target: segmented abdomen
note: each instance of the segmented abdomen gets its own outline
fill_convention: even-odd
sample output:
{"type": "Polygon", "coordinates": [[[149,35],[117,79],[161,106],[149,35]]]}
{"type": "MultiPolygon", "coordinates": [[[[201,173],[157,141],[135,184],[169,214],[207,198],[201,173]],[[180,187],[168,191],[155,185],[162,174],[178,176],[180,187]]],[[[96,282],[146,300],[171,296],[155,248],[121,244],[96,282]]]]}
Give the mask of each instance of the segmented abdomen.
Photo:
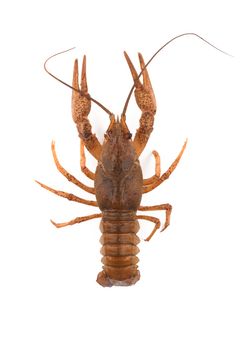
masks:
{"type": "Polygon", "coordinates": [[[111,286],[116,285],[127,286],[135,283],[139,280],[140,276],[137,264],[139,260],[137,256],[139,249],[136,245],[141,241],[136,234],[139,230],[139,224],[136,218],[135,219],[136,212],[132,211],[104,211],[100,226],[102,234],[100,241],[102,245],[101,252],[103,256],[102,260],[103,266],[103,270],[98,275],[97,282],[103,286],[111,286]]]}

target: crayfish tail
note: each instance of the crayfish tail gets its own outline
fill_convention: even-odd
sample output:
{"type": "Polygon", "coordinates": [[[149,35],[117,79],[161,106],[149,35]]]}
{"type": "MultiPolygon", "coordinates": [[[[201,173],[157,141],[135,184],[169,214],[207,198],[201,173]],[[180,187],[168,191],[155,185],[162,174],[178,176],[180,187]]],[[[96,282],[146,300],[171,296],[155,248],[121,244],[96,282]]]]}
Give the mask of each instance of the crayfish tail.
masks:
{"type": "Polygon", "coordinates": [[[139,249],[136,245],[141,241],[136,234],[139,230],[139,223],[135,217],[136,213],[132,211],[105,211],[103,215],[100,227],[102,234],[100,241],[102,245],[101,252],[103,256],[102,260],[103,266],[103,270],[98,274],[97,281],[99,284],[105,287],[118,286],[129,286],[135,284],[140,278],[140,274],[137,264],[139,260],[136,255],[139,253],[139,249]]]}

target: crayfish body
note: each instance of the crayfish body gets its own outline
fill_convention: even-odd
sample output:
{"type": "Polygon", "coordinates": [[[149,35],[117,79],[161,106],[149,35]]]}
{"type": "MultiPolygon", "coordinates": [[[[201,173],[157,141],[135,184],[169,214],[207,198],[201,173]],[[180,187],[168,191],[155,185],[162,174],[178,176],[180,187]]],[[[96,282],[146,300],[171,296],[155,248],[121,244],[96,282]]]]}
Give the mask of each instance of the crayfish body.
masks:
{"type": "Polygon", "coordinates": [[[58,160],[55,149],[56,144],[52,143],[52,151],[55,163],[60,173],[83,190],[96,196],[96,201],[87,200],[65,192],[54,189],[38,182],[42,187],[59,196],[81,203],[100,208],[100,213],[76,218],[68,222],[60,223],[51,222],[59,228],[96,218],[101,218],[100,228],[102,233],[100,241],[102,245],[101,252],[102,256],[103,270],[98,274],[97,281],[100,285],[109,287],[114,285],[127,286],[134,284],[139,280],[140,274],[137,264],[139,260],[137,256],[139,250],[137,246],[140,241],[137,235],[139,228],[138,219],[147,220],[155,224],[151,234],[146,238],[147,242],[161,226],[159,218],[146,215],[138,215],[137,211],[145,211],[166,210],[166,219],[162,231],[169,226],[172,207],[169,203],[150,206],[140,206],[142,195],[153,190],[169,177],[176,167],[183,153],[186,146],[185,142],[178,156],[165,173],[161,175],[159,153],[153,150],[155,160],[155,173],[151,178],[143,179],[142,170],[139,162],[139,158],[148,141],[153,128],[154,118],[156,111],[156,102],[150,79],[142,55],[139,54],[141,73],[138,75],[128,55],[124,53],[133,78],[135,98],[141,113],[140,124],[133,139],[127,125],[125,113],[121,116],[120,120],[99,103],[96,101],[104,110],[109,112],[110,123],[105,135],[103,145],[92,132],[91,124],[88,117],[91,109],[91,101],[95,102],[88,92],[86,73],[86,57],[83,58],[81,80],[79,86],[78,60],[74,65],[72,103],[72,115],[78,131],[81,142],[81,171],[95,183],[93,187],[87,186],[77,179],[61,166],[58,160]],[[95,157],[98,163],[95,174],[86,167],[84,147],[95,157]],[[143,83],[139,80],[143,74],[143,83]]]}

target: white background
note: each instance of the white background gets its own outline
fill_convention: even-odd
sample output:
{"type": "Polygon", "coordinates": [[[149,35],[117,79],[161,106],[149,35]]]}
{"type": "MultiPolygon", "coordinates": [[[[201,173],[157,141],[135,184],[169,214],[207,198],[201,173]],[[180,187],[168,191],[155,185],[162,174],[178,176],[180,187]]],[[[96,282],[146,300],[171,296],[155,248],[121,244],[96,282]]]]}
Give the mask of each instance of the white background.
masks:
{"type": "MultiPolygon", "coordinates": [[[[246,184],[246,99],[247,83],[246,18],[243,1],[66,1],[26,1],[9,1],[1,4],[1,63],[0,67],[1,97],[1,154],[0,319],[0,348],[4,350],[127,349],[142,348],[175,350],[230,349],[247,350],[247,295],[246,272],[247,265],[246,184]],[[115,113],[120,114],[132,83],[130,74],[122,53],[126,49],[136,66],[138,50],[147,59],[163,44],[177,34],[190,31],[196,32],[222,49],[232,54],[234,58],[222,54],[194,37],[184,37],[171,44],[152,62],[149,69],[158,105],[154,131],[141,159],[145,176],[152,176],[154,165],[151,150],[156,149],[160,152],[163,172],[167,169],[178,153],[186,137],[190,138],[188,146],[178,167],[169,180],[157,189],[143,198],[144,205],[170,202],[174,208],[170,227],[163,233],[157,233],[149,243],[142,241],[152,230],[152,223],[141,222],[140,265],[141,279],[135,286],[127,288],[103,288],[94,281],[101,267],[98,220],[57,230],[48,222],[50,218],[59,222],[96,212],[93,208],[70,202],[47,192],[34,183],[33,178],[57,188],[90,199],[90,195],[79,190],[58,173],[52,160],[50,145],[52,139],[56,140],[58,156],[63,166],[88,185],[91,181],[81,175],[79,167],[79,141],[70,110],[71,91],[48,76],[43,69],[43,62],[50,55],[73,46],[78,48],[49,62],[49,70],[70,84],[74,58],[87,54],[88,62],[88,83],[91,95],[115,113]]],[[[108,116],[96,106],[91,113],[92,126],[101,139],[108,122],[108,116]]],[[[133,132],[137,126],[140,115],[133,98],[127,114],[127,120],[133,132]]],[[[150,213],[164,220],[163,212],[150,213]]],[[[88,154],[88,167],[96,166],[88,154]]]]}

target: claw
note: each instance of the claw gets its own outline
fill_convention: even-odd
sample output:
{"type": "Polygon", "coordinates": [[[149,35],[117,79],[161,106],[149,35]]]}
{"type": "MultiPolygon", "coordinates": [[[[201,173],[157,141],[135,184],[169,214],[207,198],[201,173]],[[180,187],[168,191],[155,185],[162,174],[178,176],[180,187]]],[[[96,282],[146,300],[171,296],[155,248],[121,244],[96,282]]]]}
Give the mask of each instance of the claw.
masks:
{"type": "Polygon", "coordinates": [[[73,88],[77,89],[77,90],[79,89],[78,76],[78,60],[76,59],[74,63],[73,77],[73,81],[72,84],[73,88]]]}
{"type": "Polygon", "coordinates": [[[126,52],[124,50],[124,55],[125,57],[131,72],[135,85],[136,88],[143,88],[149,90],[153,92],[152,86],[151,83],[147,69],[143,69],[145,68],[145,63],[143,57],[141,53],[138,53],[139,60],[141,69],[143,72],[142,71],[143,81],[143,85],[140,81],[139,77],[135,68],[132,62],[126,52]]]}
{"type": "Polygon", "coordinates": [[[86,57],[84,54],[83,59],[82,65],[81,84],[81,89],[80,89],[79,84],[79,75],[78,64],[78,60],[76,59],[74,63],[73,80],[72,87],[78,90],[79,90],[79,88],[84,95],[85,94],[88,92],[87,82],[86,73],[86,57]]]}
{"type": "MultiPolygon", "coordinates": [[[[81,82],[81,94],[76,91],[73,90],[72,95],[72,116],[75,123],[79,123],[82,122],[85,117],[87,117],[90,111],[91,107],[91,102],[87,95],[88,95],[88,92],[86,76],[86,56],[84,56],[83,59],[82,67],[81,82]]],[[[74,63],[73,81],[72,84],[73,87],[78,90],[80,89],[79,84],[78,62],[77,58],[74,63]]]]}
{"type": "MultiPolygon", "coordinates": [[[[96,103],[108,113],[111,114],[106,108],[97,101],[91,98],[88,93],[88,89],[86,75],[86,57],[84,54],[82,65],[82,69],[80,83],[80,88],[79,84],[78,60],[75,60],[74,65],[73,80],[72,84],[75,89],[79,90],[79,92],[73,90],[72,95],[72,115],[73,119],[76,124],[80,139],[84,142],[83,143],[91,154],[98,160],[100,156],[102,149],[101,145],[98,140],[96,136],[92,132],[92,127],[90,122],[88,118],[91,108],[91,101],[96,103]]],[[[82,158],[82,166],[84,166],[83,163],[83,155],[82,158]]]]}
{"type": "Polygon", "coordinates": [[[140,81],[136,70],[134,66],[127,53],[124,50],[124,55],[126,59],[128,65],[130,69],[134,82],[136,88],[142,88],[142,85],[140,81]]]}
{"type": "MultiPolygon", "coordinates": [[[[146,68],[144,60],[141,54],[138,53],[141,70],[143,77],[143,83],[141,83],[139,76],[134,66],[126,52],[123,52],[131,72],[134,82],[134,91],[136,102],[142,113],[140,120],[140,125],[136,132],[133,143],[134,143],[134,147],[137,154],[140,155],[145,147],[151,133],[153,129],[154,116],[156,112],[156,102],[150,79],[146,68]]],[[[124,107],[123,116],[126,110],[129,96],[124,107]]]]}
{"type": "Polygon", "coordinates": [[[82,93],[87,93],[88,91],[87,81],[86,74],[86,55],[84,55],[83,58],[82,68],[81,81],[81,89],[82,93]]]}
{"type": "Polygon", "coordinates": [[[136,70],[134,66],[126,52],[124,52],[125,57],[133,78],[135,87],[135,95],[136,101],[138,105],[142,112],[147,112],[153,114],[155,114],[156,110],[156,102],[154,94],[149,76],[146,67],[144,70],[145,64],[144,60],[140,52],[139,55],[138,53],[141,70],[143,70],[142,74],[143,76],[143,82],[142,84],[140,80],[136,70]]]}
{"type": "Polygon", "coordinates": [[[141,70],[143,70],[143,74],[142,72],[143,78],[143,84],[144,88],[151,89],[152,91],[152,87],[151,83],[147,69],[144,69],[145,65],[145,63],[143,57],[141,53],[138,53],[139,60],[140,64],[141,70]]]}

